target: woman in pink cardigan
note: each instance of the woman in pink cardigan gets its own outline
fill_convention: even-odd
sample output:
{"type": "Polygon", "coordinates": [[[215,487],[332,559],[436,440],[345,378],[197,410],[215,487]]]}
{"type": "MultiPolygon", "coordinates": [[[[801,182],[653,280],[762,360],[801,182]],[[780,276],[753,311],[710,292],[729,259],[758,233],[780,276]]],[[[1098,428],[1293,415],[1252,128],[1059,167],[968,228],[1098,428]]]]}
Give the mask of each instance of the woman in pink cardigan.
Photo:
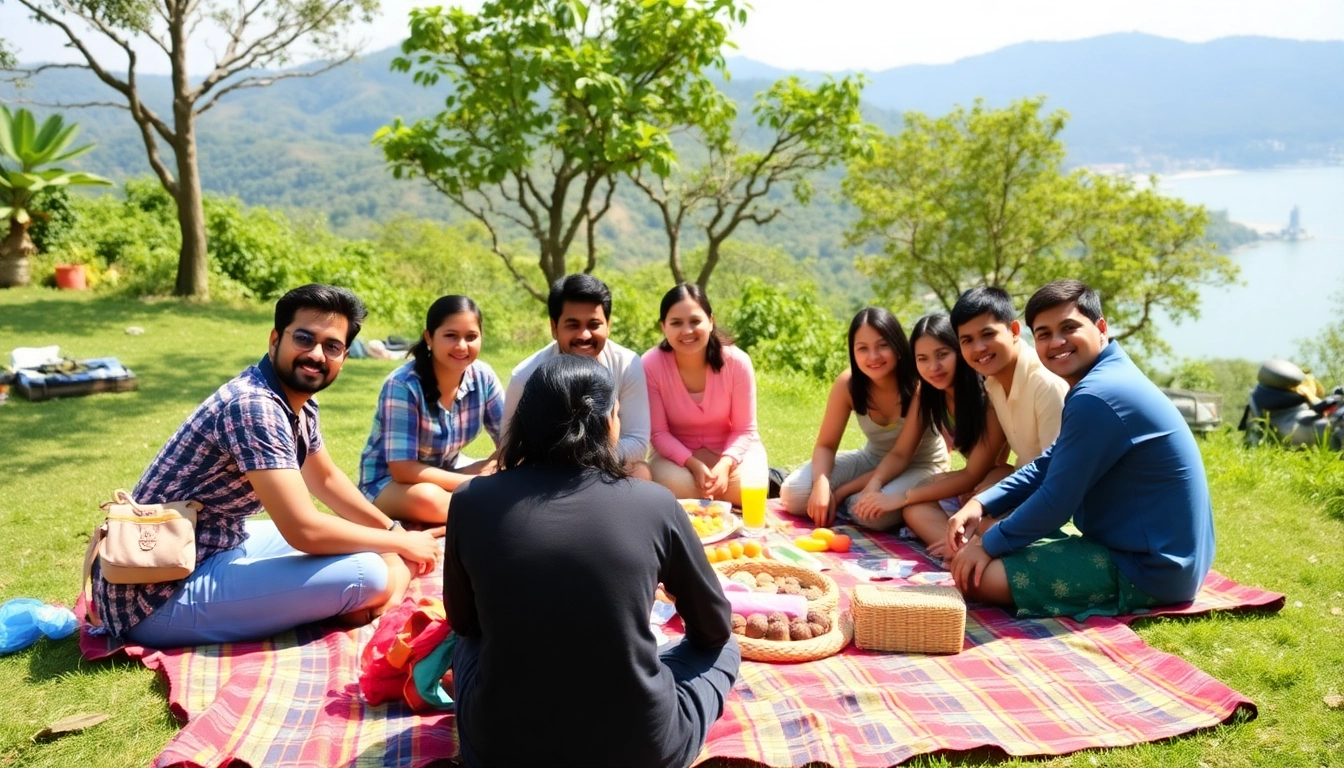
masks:
{"type": "Polygon", "coordinates": [[[741,497],[737,469],[748,452],[761,449],[756,423],[756,398],[753,368],[749,356],[734,345],[730,336],[715,328],[710,302],[698,285],[683,282],[666,293],[660,305],[660,324],[666,339],[642,356],[649,397],[653,456],[650,463],[654,481],[670,489],[679,498],[714,498],[740,505],[741,497]]]}

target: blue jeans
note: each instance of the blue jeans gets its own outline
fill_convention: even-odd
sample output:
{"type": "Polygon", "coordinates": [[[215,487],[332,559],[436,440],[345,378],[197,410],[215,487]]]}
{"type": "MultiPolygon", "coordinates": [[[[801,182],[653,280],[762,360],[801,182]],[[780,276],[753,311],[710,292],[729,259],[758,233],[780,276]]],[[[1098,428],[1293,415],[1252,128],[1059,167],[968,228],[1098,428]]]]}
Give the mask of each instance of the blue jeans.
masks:
{"type": "Polygon", "coordinates": [[[159,648],[263,639],[305,623],[325,619],[366,607],[370,600],[385,593],[389,579],[386,564],[377,553],[325,556],[305,555],[288,544],[270,520],[246,521],[247,538],[240,547],[215,554],[202,561],[168,602],[127,631],[126,638],[137,644],[159,648]]]}

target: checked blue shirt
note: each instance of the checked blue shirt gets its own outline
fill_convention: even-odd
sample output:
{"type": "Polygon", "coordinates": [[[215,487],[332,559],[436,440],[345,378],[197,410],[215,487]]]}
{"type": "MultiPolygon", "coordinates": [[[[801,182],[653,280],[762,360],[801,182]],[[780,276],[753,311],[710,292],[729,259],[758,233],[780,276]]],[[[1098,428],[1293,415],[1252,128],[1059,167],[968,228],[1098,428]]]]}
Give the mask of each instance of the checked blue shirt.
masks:
{"type": "MultiPolygon", "coordinates": [[[[196,527],[196,556],[198,565],[213,554],[240,546],[245,540],[244,520],[264,510],[244,474],[255,469],[300,469],[304,459],[322,448],[317,402],[311,397],[297,415],[291,410],[269,358],[264,357],[206,399],[164,445],[135,488],[132,496],[141,503],[195,500],[202,504],[196,527]]],[[[95,562],[93,574],[96,609],[111,635],[120,635],[169,601],[183,581],[120,585],[103,582],[95,562]]]]}
{"type": "Polygon", "coordinates": [[[384,381],[369,438],[361,456],[359,489],[372,502],[391,481],[389,461],[418,461],[431,467],[452,470],[463,448],[475,439],[484,428],[498,447],[503,422],[504,390],[492,367],[477,359],[467,368],[449,409],[436,406],[431,410],[412,360],[391,373],[384,381]]]}

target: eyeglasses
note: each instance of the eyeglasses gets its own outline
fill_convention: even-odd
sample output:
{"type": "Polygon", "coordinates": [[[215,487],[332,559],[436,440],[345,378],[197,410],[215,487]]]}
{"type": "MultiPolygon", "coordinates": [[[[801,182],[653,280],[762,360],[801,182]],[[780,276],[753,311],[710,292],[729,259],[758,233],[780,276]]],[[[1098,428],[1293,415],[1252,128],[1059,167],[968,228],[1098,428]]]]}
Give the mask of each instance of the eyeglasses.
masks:
{"type": "MultiPolygon", "coordinates": [[[[311,350],[318,345],[318,339],[310,332],[303,329],[296,329],[291,332],[291,337],[294,345],[299,351],[304,352],[311,350]]],[[[341,358],[347,353],[347,346],[341,341],[334,339],[329,339],[320,342],[324,355],[330,358],[341,358]]]]}

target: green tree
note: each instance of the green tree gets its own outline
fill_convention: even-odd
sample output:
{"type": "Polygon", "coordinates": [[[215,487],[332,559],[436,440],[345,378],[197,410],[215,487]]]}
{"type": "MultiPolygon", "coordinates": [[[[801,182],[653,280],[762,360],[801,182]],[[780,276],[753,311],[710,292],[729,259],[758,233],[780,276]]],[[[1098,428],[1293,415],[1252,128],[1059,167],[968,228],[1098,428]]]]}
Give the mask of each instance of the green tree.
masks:
{"type": "Polygon", "coordinates": [[[51,115],[39,127],[32,113],[23,108],[11,113],[7,107],[0,106],[0,158],[9,162],[0,165],[0,220],[8,220],[8,233],[0,248],[0,289],[29,284],[29,258],[38,251],[28,231],[35,218],[46,217],[38,206],[43,193],[70,186],[111,185],[110,181],[97,175],[45,167],[80,156],[93,148],[92,144],[70,149],[78,130],[78,124],[66,125],[60,115],[51,115]]]}
{"type": "MultiPolygon", "coordinates": [[[[1344,319],[1329,324],[1312,337],[1298,340],[1298,351],[1304,364],[1320,382],[1330,388],[1344,384],[1344,319]]],[[[1338,315],[1344,311],[1344,288],[1332,295],[1332,301],[1338,315]]]]}
{"type": "Polygon", "coordinates": [[[1198,316],[1198,286],[1220,286],[1235,281],[1238,269],[1203,236],[1208,217],[1204,209],[1139,187],[1127,179],[1062,169],[1066,150],[1059,136],[1068,119],[1061,111],[1042,116],[1043,99],[1027,99],[1000,110],[988,109],[979,101],[969,110],[960,107],[940,119],[909,112],[902,133],[881,139],[873,155],[853,160],[843,189],[860,214],[848,235],[852,243],[875,242],[881,253],[860,259],[860,268],[874,280],[878,291],[896,302],[928,293],[936,304],[949,309],[962,291],[977,285],[996,285],[1009,291],[1020,303],[1042,284],[1066,276],[1085,280],[1101,294],[1115,339],[1129,339],[1151,353],[1167,349],[1153,326],[1158,310],[1177,320],[1198,316]]]}
{"type": "Polygon", "coordinates": [[[694,282],[705,288],[722,257],[722,246],[744,222],[760,227],[769,224],[784,210],[786,199],[770,195],[778,186],[790,186],[793,199],[805,206],[812,200],[814,175],[864,154],[871,146],[872,129],[864,123],[859,107],[865,78],[856,75],[838,80],[828,77],[815,88],[807,88],[797,76],[782,79],[757,96],[753,111],[758,127],[774,135],[762,151],[747,151],[736,138],[729,138],[727,124],[704,126],[708,159],[704,165],[684,174],[660,175],[640,167],[630,177],[659,209],[668,243],[668,264],[675,283],[687,281],[681,250],[682,229],[691,221],[706,235],[706,253],[694,282]]]}
{"type": "Polygon", "coordinates": [[[167,0],[158,4],[149,0],[15,0],[31,10],[36,18],[61,30],[83,63],[42,65],[28,72],[31,77],[49,68],[78,68],[88,70],[118,95],[119,101],[60,106],[109,106],[127,110],[138,127],[151,168],[176,205],[181,238],[175,294],[205,299],[209,297],[208,237],[197,151],[197,118],[236,90],[267,86],[281,79],[314,76],[352,59],[357,50],[346,33],[353,22],[371,20],[379,0],[167,0]],[[161,115],[146,102],[136,75],[142,53],[158,52],[168,59],[172,87],[171,114],[161,115]],[[213,66],[201,77],[189,72],[188,53],[207,44],[218,45],[213,66]],[[321,65],[278,72],[264,70],[288,64],[298,46],[328,59],[321,65]],[[160,150],[165,147],[173,156],[166,160],[160,150]]]}
{"type": "Polygon", "coordinates": [[[597,260],[596,225],[609,210],[618,177],[645,167],[664,176],[677,157],[669,135],[676,127],[699,123],[720,124],[731,119],[734,104],[717,90],[707,74],[724,66],[721,52],[731,25],[746,21],[736,0],[488,0],[475,15],[459,8],[424,8],[411,11],[410,34],[393,66],[428,88],[446,78],[452,85],[440,114],[407,125],[399,118],[375,134],[396,177],[420,177],[487,228],[493,247],[516,281],[541,302],[549,283],[572,270],[566,256],[580,236],[586,243],[585,273],[593,271],[597,260]],[[536,244],[537,270],[521,264],[514,232],[536,244]]]}

